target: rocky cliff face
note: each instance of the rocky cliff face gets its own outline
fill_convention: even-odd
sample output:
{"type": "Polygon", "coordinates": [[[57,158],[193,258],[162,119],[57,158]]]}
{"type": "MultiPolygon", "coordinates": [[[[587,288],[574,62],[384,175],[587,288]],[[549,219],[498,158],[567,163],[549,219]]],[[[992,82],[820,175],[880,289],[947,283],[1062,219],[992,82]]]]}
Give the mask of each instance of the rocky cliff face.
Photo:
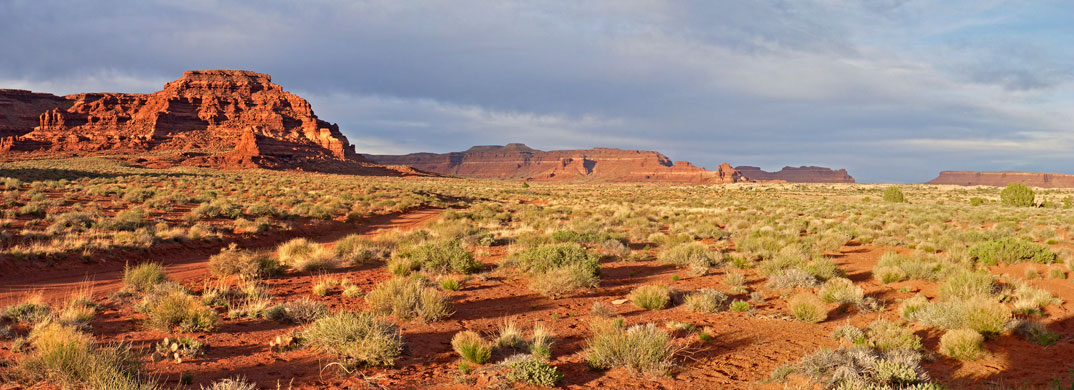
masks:
{"type": "Polygon", "coordinates": [[[1074,188],[1074,175],[1068,174],[1008,171],[996,172],[956,171],[942,171],[938,177],[925,184],[948,184],[970,186],[976,185],[1003,186],[1014,183],[1019,183],[1034,187],[1049,188],[1074,188]]]}
{"type": "Polygon", "coordinates": [[[749,166],[739,166],[734,168],[743,174],[744,177],[754,180],[765,181],[783,181],[791,183],[855,183],[854,178],[849,175],[845,169],[833,170],[829,168],[812,166],[790,167],[785,167],[776,172],[769,172],[761,170],[759,167],[749,166]]]}
{"type": "Polygon", "coordinates": [[[686,162],[673,162],[665,156],[656,152],[605,148],[578,150],[539,151],[521,144],[509,144],[505,146],[476,146],[466,151],[442,154],[422,153],[403,155],[365,155],[368,159],[382,164],[407,165],[423,171],[474,178],[550,181],[642,182],[646,181],[692,183],[699,184],[729,183],[743,181],[743,177],[728,164],[721,165],[717,171],[709,171],[686,162]]]}
{"type": "Polygon", "coordinates": [[[202,158],[191,158],[178,162],[198,165],[260,167],[339,171],[360,171],[373,165],[356,153],[337,125],[320,120],[313,112],[308,102],[272,83],[270,75],[238,70],[186,71],[182,78],[166,84],[161,91],[149,94],[89,93],[60,96],[15,90],[0,90],[0,149],[8,150],[49,152],[194,150],[209,152],[202,158]]]}

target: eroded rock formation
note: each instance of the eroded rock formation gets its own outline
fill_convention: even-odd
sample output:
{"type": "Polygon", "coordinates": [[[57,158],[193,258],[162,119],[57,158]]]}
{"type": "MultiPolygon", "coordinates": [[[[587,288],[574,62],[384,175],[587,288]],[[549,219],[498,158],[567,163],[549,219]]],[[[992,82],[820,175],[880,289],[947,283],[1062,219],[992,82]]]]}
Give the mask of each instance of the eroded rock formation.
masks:
{"type": "Polygon", "coordinates": [[[768,172],[754,166],[739,166],[734,168],[743,174],[742,175],[749,179],[761,181],[783,181],[791,183],[855,183],[854,178],[849,175],[845,169],[834,170],[824,167],[811,166],[791,167],[787,166],[776,172],[768,172]]]}
{"type": "Polygon", "coordinates": [[[522,144],[509,144],[505,146],[476,146],[466,151],[442,154],[418,153],[403,155],[365,155],[368,159],[382,164],[407,165],[422,171],[473,178],[551,181],[643,182],[647,181],[704,184],[731,183],[745,180],[743,176],[728,164],[722,164],[717,171],[710,171],[683,161],[673,162],[667,157],[657,152],[606,148],[547,151],[536,150],[522,144]]]}
{"type": "Polygon", "coordinates": [[[948,184],[970,186],[976,185],[997,186],[1004,186],[1014,183],[1019,183],[1034,187],[1049,188],[1074,188],[1074,175],[1057,173],[1026,172],[1012,171],[990,172],[964,171],[942,171],[937,178],[930,180],[925,184],[948,184]]]}
{"type": "Polygon", "coordinates": [[[149,94],[103,93],[81,93],[62,97],[19,90],[0,90],[0,149],[33,152],[64,152],[194,150],[206,152],[205,156],[175,160],[180,164],[231,167],[299,168],[308,170],[361,173],[378,168],[358,155],[337,126],[319,119],[305,99],[285,91],[265,74],[239,70],[186,71],[182,78],[166,84],[161,91],[149,94]]]}

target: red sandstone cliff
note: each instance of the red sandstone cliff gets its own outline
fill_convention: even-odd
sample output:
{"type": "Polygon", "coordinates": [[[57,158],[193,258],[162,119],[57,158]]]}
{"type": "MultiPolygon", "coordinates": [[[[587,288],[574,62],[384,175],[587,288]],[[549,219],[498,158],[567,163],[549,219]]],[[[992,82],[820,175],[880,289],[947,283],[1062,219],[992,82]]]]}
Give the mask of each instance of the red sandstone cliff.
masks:
{"type": "Polygon", "coordinates": [[[959,171],[942,171],[937,178],[930,180],[925,184],[948,184],[970,186],[976,185],[1003,186],[1014,183],[1019,183],[1034,187],[1049,188],[1074,188],[1074,175],[1069,174],[1009,171],[995,172],[959,171]]]}
{"type": "Polygon", "coordinates": [[[759,167],[749,166],[739,166],[734,168],[743,174],[744,177],[754,180],[765,181],[785,181],[791,183],[855,183],[854,178],[849,175],[845,169],[833,170],[829,168],[812,166],[791,167],[787,166],[776,172],[769,172],[761,170],[759,167]]]}
{"type": "Polygon", "coordinates": [[[730,183],[744,181],[742,175],[725,163],[716,171],[709,171],[686,162],[673,162],[665,156],[656,152],[605,148],[578,150],[539,151],[520,144],[509,144],[505,146],[476,146],[466,151],[442,154],[418,153],[403,155],[365,155],[368,159],[382,164],[407,165],[423,171],[474,178],[535,180],[540,181],[569,181],[578,180],[612,182],[643,182],[647,181],[692,183],[699,184],[730,183]]]}
{"type": "Polygon", "coordinates": [[[0,90],[0,151],[65,152],[192,150],[208,152],[200,157],[185,157],[175,163],[227,167],[255,167],[362,173],[375,173],[379,168],[358,155],[337,126],[319,119],[313,112],[308,102],[272,83],[270,75],[238,70],[186,71],[182,78],[166,84],[161,91],[149,94],[103,93],[81,93],[62,97],[19,90],[0,90]]]}

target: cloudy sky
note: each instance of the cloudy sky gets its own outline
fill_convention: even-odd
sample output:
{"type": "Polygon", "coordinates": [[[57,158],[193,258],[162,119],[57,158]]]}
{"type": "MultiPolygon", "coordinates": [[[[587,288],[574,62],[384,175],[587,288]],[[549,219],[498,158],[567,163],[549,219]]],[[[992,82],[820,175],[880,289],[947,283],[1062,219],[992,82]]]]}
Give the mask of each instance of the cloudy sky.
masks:
{"type": "Polygon", "coordinates": [[[1064,1],[916,0],[478,1],[96,1],[4,0],[0,6],[0,86],[64,94],[89,91],[154,92],[189,69],[234,68],[270,73],[277,84],[310,100],[319,117],[338,124],[363,153],[442,152],[464,150],[472,145],[522,142],[539,149],[606,147],[658,150],[672,158],[712,168],[722,162],[776,169],[788,164],[846,167],[860,182],[919,182],[931,179],[940,170],[1029,170],[1074,173],[1074,46],[1074,10],[1064,1]]]}

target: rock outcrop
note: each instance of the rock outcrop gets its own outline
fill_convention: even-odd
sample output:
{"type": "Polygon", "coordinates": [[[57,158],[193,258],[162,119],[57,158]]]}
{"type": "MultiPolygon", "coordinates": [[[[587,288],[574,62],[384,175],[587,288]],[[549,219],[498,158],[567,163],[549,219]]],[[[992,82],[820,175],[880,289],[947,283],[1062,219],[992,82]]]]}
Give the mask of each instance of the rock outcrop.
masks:
{"type": "Polygon", "coordinates": [[[812,166],[791,167],[787,166],[776,172],[768,172],[754,166],[739,166],[734,168],[743,174],[742,175],[749,179],[761,181],[783,181],[791,183],[855,183],[854,178],[849,175],[845,169],[833,170],[829,168],[812,166]]]}
{"type": "Polygon", "coordinates": [[[710,171],[682,161],[676,163],[658,152],[604,148],[546,151],[536,150],[522,144],[509,144],[505,146],[476,146],[466,151],[441,154],[419,153],[404,155],[364,155],[370,160],[383,164],[410,166],[422,171],[473,178],[548,181],[646,182],[670,182],[700,184],[730,183],[744,181],[743,176],[728,164],[722,164],[717,171],[710,171]]]}
{"type": "Polygon", "coordinates": [[[1014,183],[1019,183],[1034,187],[1049,188],[1074,188],[1074,175],[1057,173],[1007,171],[993,172],[961,171],[942,171],[937,178],[930,180],[925,184],[947,184],[969,186],[979,185],[992,186],[1004,186],[1014,183]]]}
{"type": "Polygon", "coordinates": [[[305,99],[285,91],[265,74],[239,70],[186,71],[182,78],[166,84],[161,91],[148,94],[102,93],[82,93],[62,97],[19,90],[0,90],[0,149],[35,152],[166,151],[170,150],[207,152],[205,156],[180,159],[174,162],[189,165],[205,165],[223,167],[255,167],[339,172],[374,173],[378,168],[360,156],[335,124],[318,119],[305,99]]]}

